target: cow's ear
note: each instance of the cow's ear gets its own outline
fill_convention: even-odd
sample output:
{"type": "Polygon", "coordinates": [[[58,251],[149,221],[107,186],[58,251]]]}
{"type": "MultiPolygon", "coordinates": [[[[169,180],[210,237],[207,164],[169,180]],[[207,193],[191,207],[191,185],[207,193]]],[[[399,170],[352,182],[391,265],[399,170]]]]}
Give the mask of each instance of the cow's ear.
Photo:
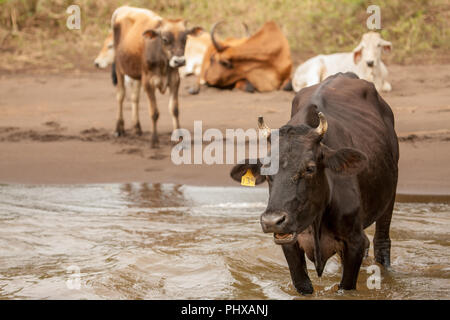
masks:
{"type": "Polygon", "coordinates": [[[329,169],[336,173],[344,175],[351,175],[356,174],[360,172],[366,167],[367,163],[367,158],[365,154],[360,151],[350,148],[343,148],[336,151],[322,144],[322,148],[323,162],[324,166],[329,169]]]}
{"type": "Polygon", "coordinates": [[[383,53],[390,53],[392,49],[392,43],[388,41],[381,39],[381,40],[380,44],[383,50],[383,53]]]}
{"type": "Polygon", "coordinates": [[[149,29],[143,32],[143,37],[148,39],[152,39],[156,38],[159,34],[158,32],[152,29],[149,29]]]}
{"type": "Polygon", "coordinates": [[[243,175],[245,175],[250,168],[252,174],[256,179],[255,184],[259,184],[263,183],[266,179],[266,176],[260,174],[260,169],[262,164],[258,161],[259,162],[255,164],[251,164],[250,162],[254,162],[256,161],[251,161],[247,159],[246,159],[244,164],[239,164],[233,167],[233,168],[230,173],[231,178],[236,181],[240,183],[243,175]]]}
{"type": "Polygon", "coordinates": [[[198,36],[205,30],[201,27],[197,26],[198,27],[194,27],[188,30],[188,34],[194,36],[198,36]]]}
{"type": "Polygon", "coordinates": [[[353,50],[353,60],[355,64],[358,64],[362,57],[362,53],[363,47],[361,44],[353,50]]]}

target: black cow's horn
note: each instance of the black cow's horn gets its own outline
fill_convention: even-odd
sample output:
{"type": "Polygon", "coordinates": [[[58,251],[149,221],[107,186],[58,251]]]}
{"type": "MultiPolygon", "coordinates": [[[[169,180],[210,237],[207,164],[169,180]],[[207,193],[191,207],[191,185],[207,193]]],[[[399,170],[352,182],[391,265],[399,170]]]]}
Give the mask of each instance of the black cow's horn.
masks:
{"type": "Polygon", "coordinates": [[[271,129],[264,123],[264,120],[262,116],[259,116],[258,119],[258,128],[262,133],[263,137],[268,138],[269,138],[271,133],[271,129]]]}
{"type": "Polygon", "coordinates": [[[319,112],[318,115],[320,122],[318,126],[315,130],[315,131],[319,136],[324,137],[322,136],[326,133],[328,126],[328,124],[326,119],[322,112],[319,112]]]}
{"type": "Polygon", "coordinates": [[[211,39],[214,46],[218,52],[220,52],[224,51],[227,47],[225,47],[219,44],[216,40],[214,34],[217,26],[223,23],[223,21],[218,21],[220,22],[215,23],[212,28],[211,31],[211,39]]]}

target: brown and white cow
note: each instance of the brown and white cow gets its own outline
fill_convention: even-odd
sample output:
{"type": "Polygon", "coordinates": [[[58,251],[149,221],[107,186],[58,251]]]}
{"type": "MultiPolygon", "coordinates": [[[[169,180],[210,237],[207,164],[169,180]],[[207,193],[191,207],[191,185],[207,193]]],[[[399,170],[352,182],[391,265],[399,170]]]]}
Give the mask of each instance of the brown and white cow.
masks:
{"type": "Polygon", "coordinates": [[[260,92],[272,91],[287,87],[290,82],[290,77],[292,66],[290,50],[288,42],[281,30],[275,22],[271,21],[264,24],[261,29],[250,37],[240,38],[231,38],[218,42],[214,35],[218,24],[216,23],[211,31],[212,44],[206,53],[203,62],[201,74],[197,88],[191,93],[197,93],[199,90],[199,85],[204,83],[208,85],[223,88],[237,87],[237,88],[252,92],[256,90],[260,92]]]}
{"type": "MultiPolygon", "coordinates": [[[[190,75],[200,76],[202,65],[204,55],[211,44],[211,37],[209,32],[203,31],[194,36],[189,35],[186,42],[185,53],[186,65],[179,68],[179,73],[182,78],[186,77],[190,75]]],[[[114,63],[114,56],[115,58],[113,33],[111,29],[104,41],[101,49],[94,61],[95,68],[104,69],[114,63]]],[[[124,81],[131,83],[131,79],[126,76],[124,81]]],[[[113,79],[114,84],[118,83],[113,79]]],[[[141,10],[143,9],[135,8],[141,10]]]]}
{"type": "Polygon", "coordinates": [[[121,7],[114,12],[112,20],[114,39],[115,61],[113,67],[117,77],[117,98],[119,105],[116,126],[116,133],[119,137],[124,134],[123,103],[125,95],[124,76],[126,75],[135,80],[132,92],[133,116],[134,127],[137,133],[141,133],[138,111],[139,94],[141,81],[149,99],[149,109],[153,124],[152,147],[158,146],[157,121],[159,117],[155,93],[156,89],[165,94],[168,87],[170,92],[169,109],[172,115],[173,125],[174,130],[179,128],[179,113],[178,92],[180,81],[178,68],[185,64],[184,54],[186,41],[188,34],[196,34],[201,28],[196,27],[187,30],[186,23],[181,19],[171,20],[149,15],[145,9],[137,10],[130,10],[130,7],[121,7]]]}

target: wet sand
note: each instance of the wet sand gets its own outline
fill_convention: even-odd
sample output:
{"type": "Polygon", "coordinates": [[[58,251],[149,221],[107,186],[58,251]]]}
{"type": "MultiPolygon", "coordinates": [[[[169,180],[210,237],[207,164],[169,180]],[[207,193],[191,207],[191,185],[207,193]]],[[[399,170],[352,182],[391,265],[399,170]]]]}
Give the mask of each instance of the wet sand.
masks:
{"type": "MultiPolygon", "coordinates": [[[[115,90],[110,81],[109,72],[98,71],[76,75],[0,75],[0,183],[40,184],[53,183],[62,184],[85,183],[162,182],[193,185],[224,186],[236,185],[229,177],[230,165],[205,165],[175,166],[170,160],[171,145],[169,140],[171,129],[171,119],[167,109],[168,95],[158,97],[160,114],[159,127],[161,145],[160,149],[150,149],[150,121],[147,109],[147,97],[141,92],[140,114],[144,135],[138,138],[130,131],[125,138],[113,138],[116,111],[115,90]]],[[[393,109],[396,119],[396,129],[400,139],[400,171],[398,193],[427,194],[450,194],[450,65],[418,66],[394,66],[389,67],[393,92],[381,94],[393,109]]],[[[254,128],[258,115],[263,115],[270,126],[279,127],[289,120],[291,102],[294,96],[293,92],[279,92],[251,94],[237,91],[223,91],[206,87],[197,97],[187,94],[187,87],[195,80],[191,78],[182,81],[180,92],[181,125],[192,132],[194,120],[203,120],[203,129],[217,128],[224,132],[228,128],[254,128]]],[[[125,102],[125,126],[130,129],[131,119],[130,101],[125,102]]]]}

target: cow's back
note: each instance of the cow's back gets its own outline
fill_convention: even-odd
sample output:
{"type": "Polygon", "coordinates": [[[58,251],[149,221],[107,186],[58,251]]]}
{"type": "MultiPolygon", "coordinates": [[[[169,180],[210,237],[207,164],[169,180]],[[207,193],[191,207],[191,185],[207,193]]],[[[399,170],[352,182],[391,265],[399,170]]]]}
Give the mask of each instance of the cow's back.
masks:
{"type": "Polygon", "coordinates": [[[127,8],[115,13],[115,17],[113,14],[113,21],[114,41],[116,56],[116,67],[121,68],[125,74],[135,79],[140,79],[142,67],[142,54],[144,46],[144,41],[143,34],[145,30],[157,28],[161,22],[162,18],[153,13],[152,11],[138,8],[126,7],[127,8]]]}
{"type": "Polygon", "coordinates": [[[349,73],[345,74],[338,74],[330,77],[320,84],[302,89],[297,95],[293,102],[290,124],[296,124],[305,123],[311,126],[317,126],[314,118],[310,119],[309,111],[314,104],[326,117],[328,124],[328,129],[322,141],[326,145],[334,149],[349,147],[357,149],[365,153],[368,159],[367,168],[358,175],[359,188],[363,205],[368,215],[365,224],[369,224],[383,211],[384,207],[395,195],[398,173],[399,150],[397,136],[394,129],[394,117],[391,109],[378,93],[372,83],[360,79],[354,74],[349,73]]]}

